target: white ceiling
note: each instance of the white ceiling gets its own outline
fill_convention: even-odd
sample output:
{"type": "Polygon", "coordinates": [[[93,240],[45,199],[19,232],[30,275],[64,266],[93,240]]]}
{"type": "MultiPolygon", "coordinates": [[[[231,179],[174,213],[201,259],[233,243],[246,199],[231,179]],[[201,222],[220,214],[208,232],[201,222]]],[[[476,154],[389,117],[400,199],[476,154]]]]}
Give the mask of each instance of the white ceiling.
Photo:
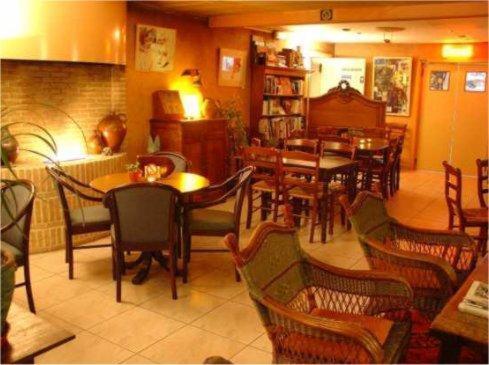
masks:
{"type": "Polygon", "coordinates": [[[406,30],[390,33],[385,33],[392,43],[457,43],[488,42],[488,20],[485,16],[479,18],[470,18],[448,19],[383,22],[328,24],[305,25],[295,26],[287,26],[280,29],[284,31],[294,32],[294,38],[306,38],[310,41],[318,41],[336,43],[380,43],[384,41],[384,32],[376,28],[379,27],[402,27],[406,30]],[[349,27],[350,31],[344,31],[342,30],[349,27]],[[464,34],[466,37],[459,37],[464,34]]]}

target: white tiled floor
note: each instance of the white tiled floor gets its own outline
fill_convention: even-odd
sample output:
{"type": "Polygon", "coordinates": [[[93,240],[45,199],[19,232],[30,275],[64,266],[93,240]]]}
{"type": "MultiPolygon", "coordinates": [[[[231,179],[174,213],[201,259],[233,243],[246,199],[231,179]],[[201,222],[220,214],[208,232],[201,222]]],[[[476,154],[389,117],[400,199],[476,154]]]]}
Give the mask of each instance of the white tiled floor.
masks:
{"type": "MultiPolygon", "coordinates": [[[[229,253],[193,253],[190,265],[190,279],[187,285],[178,282],[179,299],[174,302],[171,298],[167,271],[154,264],[148,281],[138,287],[130,283],[134,270],[124,277],[122,292],[123,304],[115,302],[115,284],[112,280],[110,252],[108,248],[79,251],[75,253],[75,279],[71,281],[67,279],[67,266],[64,262],[64,251],[59,251],[31,256],[33,287],[36,305],[40,316],[76,334],[76,339],[37,358],[38,363],[199,363],[209,356],[218,355],[237,363],[265,363],[271,361],[271,346],[243,284],[235,282],[233,265],[229,253]]],[[[443,228],[447,227],[447,210],[443,195],[443,174],[409,171],[403,173],[400,191],[387,202],[390,213],[404,223],[416,226],[443,228]]],[[[353,232],[346,231],[337,223],[334,236],[325,244],[319,243],[319,231],[313,244],[308,243],[308,226],[300,230],[302,245],[310,254],[330,264],[353,269],[367,269],[367,264],[353,232]]],[[[468,177],[464,182],[464,196],[466,205],[477,206],[476,180],[468,177]]],[[[221,245],[221,239],[203,238],[192,240],[195,246],[221,245]]],[[[17,288],[14,297],[15,303],[26,306],[25,291],[17,288]]],[[[243,227],[241,242],[246,243],[251,232],[243,227]]]]}

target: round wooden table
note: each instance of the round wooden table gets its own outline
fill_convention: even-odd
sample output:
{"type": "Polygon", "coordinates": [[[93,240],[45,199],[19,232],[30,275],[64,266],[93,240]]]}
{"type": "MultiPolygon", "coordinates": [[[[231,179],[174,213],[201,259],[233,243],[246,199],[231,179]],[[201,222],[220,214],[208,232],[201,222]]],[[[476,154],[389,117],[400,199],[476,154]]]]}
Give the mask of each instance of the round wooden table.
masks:
{"type": "MultiPolygon", "coordinates": [[[[206,188],[210,185],[209,180],[201,175],[190,173],[175,172],[167,177],[158,180],[153,183],[157,184],[161,184],[170,186],[176,189],[183,195],[199,191],[206,188]]],[[[166,261],[160,252],[143,252],[135,261],[125,264],[127,268],[133,268],[142,263],[143,267],[138,272],[132,279],[132,284],[142,284],[149,274],[151,263],[153,258],[166,268],[166,261]]],[[[114,188],[129,184],[138,184],[130,181],[128,172],[111,174],[99,177],[90,182],[91,187],[105,193],[114,188]]],[[[143,178],[140,182],[146,182],[143,178]]]]}
{"type": "MultiPolygon", "coordinates": [[[[192,193],[207,188],[210,184],[208,179],[198,174],[179,172],[175,172],[165,178],[162,178],[156,181],[155,184],[159,183],[173,187],[178,190],[183,194],[192,193]]],[[[90,186],[105,193],[114,188],[124,185],[134,183],[130,181],[128,173],[124,172],[125,173],[116,173],[103,176],[96,178],[90,182],[90,186]]],[[[146,182],[144,179],[140,182],[146,182]]]]}

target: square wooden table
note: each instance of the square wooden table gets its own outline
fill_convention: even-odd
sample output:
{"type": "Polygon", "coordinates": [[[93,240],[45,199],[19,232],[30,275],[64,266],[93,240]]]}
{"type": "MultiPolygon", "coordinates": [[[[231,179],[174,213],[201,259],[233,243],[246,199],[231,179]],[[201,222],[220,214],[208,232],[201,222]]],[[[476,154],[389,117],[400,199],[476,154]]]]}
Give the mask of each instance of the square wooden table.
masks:
{"type": "Polygon", "coordinates": [[[436,317],[432,323],[430,329],[442,342],[440,359],[440,363],[458,363],[461,346],[465,344],[470,346],[474,346],[487,354],[488,340],[488,319],[463,312],[458,310],[458,305],[462,300],[466,294],[472,283],[476,280],[487,283],[488,281],[488,256],[486,255],[479,263],[460,288],[448,302],[440,313],[436,317]]]}
{"type": "Polygon", "coordinates": [[[10,325],[10,329],[7,335],[7,339],[11,347],[2,353],[2,363],[10,363],[8,364],[22,363],[33,364],[35,357],[63,344],[74,339],[75,335],[50,323],[42,318],[19,306],[12,302],[7,320],[10,325]]]}

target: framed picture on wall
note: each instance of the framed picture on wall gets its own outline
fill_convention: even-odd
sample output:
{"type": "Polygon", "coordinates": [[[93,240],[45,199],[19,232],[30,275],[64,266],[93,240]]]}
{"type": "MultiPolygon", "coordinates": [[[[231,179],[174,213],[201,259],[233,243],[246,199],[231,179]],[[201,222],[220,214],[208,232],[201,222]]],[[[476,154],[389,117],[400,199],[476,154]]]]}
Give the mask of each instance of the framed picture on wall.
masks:
{"type": "Polygon", "coordinates": [[[486,91],[486,81],[487,73],[485,72],[467,72],[466,74],[465,85],[465,91],[472,92],[482,92],[486,91]]]}
{"type": "Polygon", "coordinates": [[[450,72],[448,71],[431,71],[429,81],[429,90],[434,91],[448,91],[449,89],[450,72]]]}
{"type": "Polygon", "coordinates": [[[373,77],[372,96],[374,100],[382,101],[386,102],[386,115],[406,116],[410,115],[411,80],[412,68],[412,57],[373,57],[373,77]]]}
{"type": "Polygon", "coordinates": [[[246,51],[237,50],[231,49],[221,48],[220,51],[219,63],[218,82],[218,86],[244,87],[246,79],[247,59],[247,55],[246,51]]]}
{"type": "Polygon", "coordinates": [[[137,25],[137,29],[135,53],[135,69],[138,71],[149,71],[164,72],[173,70],[174,59],[176,38],[176,30],[174,29],[164,28],[147,25],[137,25]]]}

